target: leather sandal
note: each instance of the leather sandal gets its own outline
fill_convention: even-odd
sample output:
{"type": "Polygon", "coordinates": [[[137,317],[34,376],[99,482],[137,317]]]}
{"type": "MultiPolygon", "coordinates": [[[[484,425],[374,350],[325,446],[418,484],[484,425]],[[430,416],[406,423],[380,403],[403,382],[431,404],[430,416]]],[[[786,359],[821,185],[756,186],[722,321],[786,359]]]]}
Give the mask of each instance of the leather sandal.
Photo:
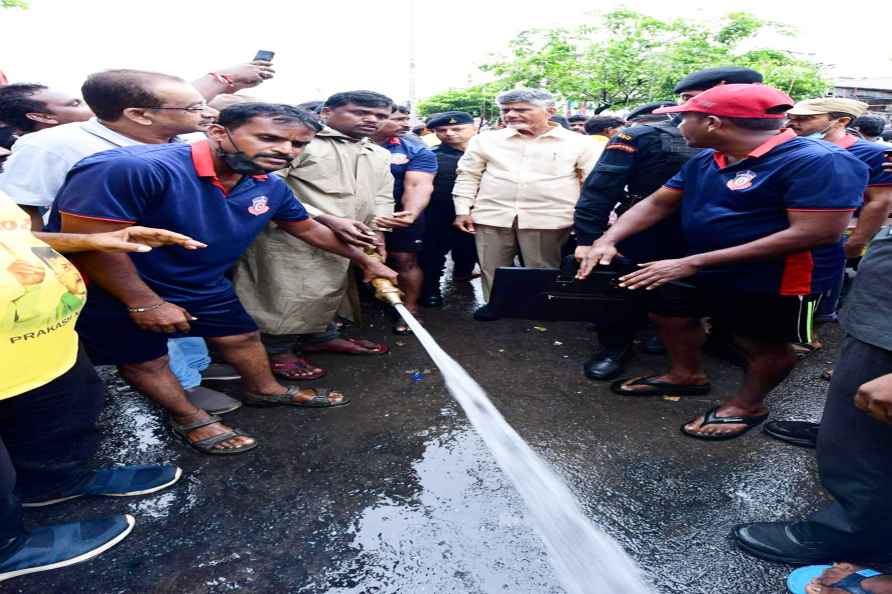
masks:
{"type": "Polygon", "coordinates": [[[239,430],[235,429],[226,432],[193,442],[188,439],[188,434],[197,429],[221,422],[221,418],[211,414],[208,418],[181,425],[172,420],[168,422],[174,435],[186,444],[202,453],[210,455],[232,455],[246,452],[257,447],[257,442],[242,445],[232,448],[215,448],[216,445],[236,437],[253,437],[239,430]]]}
{"type": "Polygon", "coordinates": [[[328,388],[308,388],[313,394],[312,398],[308,400],[295,401],[293,397],[301,394],[301,389],[297,386],[288,386],[286,394],[276,395],[265,395],[246,392],[243,398],[243,403],[248,406],[260,407],[291,406],[307,408],[327,408],[345,406],[351,402],[345,395],[339,402],[332,402],[329,397],[332,391],[328,388]]]}

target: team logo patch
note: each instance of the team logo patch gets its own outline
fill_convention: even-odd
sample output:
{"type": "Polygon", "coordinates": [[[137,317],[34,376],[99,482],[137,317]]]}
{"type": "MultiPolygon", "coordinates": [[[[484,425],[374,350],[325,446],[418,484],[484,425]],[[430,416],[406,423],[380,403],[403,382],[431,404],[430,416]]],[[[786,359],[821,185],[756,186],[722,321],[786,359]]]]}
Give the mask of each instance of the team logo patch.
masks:
{"type": "Polygon", "coordinates": [[[756,177],[756,173],[749,170],[739,172],[733,179],[732,179],[727,182],[727,186],[731,191],[743,190],[752,187],[752,180],[756,177]]]}
{"type": "Polygon", "coordinates": [[[408,156],[402,153],[392,153],[391,158],[391,165],[400,165],[405,164],[409,162],[408,156]]]}
{"type": "Polygon", "coordinates": [[[256,216],[262,215],[270,210],[268,204],[268,200],[266,196],[260,196],[262,197],[252,198],[252,205],[248,208],[248,212],[256,216]]]}

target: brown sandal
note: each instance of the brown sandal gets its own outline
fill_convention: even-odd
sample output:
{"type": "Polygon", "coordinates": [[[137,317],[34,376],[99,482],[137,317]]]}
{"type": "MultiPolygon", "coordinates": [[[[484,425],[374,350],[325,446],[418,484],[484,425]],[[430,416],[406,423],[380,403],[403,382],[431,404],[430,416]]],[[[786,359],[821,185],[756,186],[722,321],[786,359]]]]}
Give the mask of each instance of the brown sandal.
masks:
{"type": "Polygon", "coordinates": [[[216,448],[215,446],[234,437],[248,437],[254,439],[253,437],[239,430],[235,429],[193,442],[188,439],[188,434],[197,429],[221,422],[220,417],[211,415],[208,418],[181,425],[170,419],[169,424],[174,435],[186,444],[202,453],[210,455],[231,455],[243,453],[256,448],[258,444],[256,440],[251,444],[246,444],[233,448],[216,448]]]}
{"type": "Polygon", "coordinates": [[[312,388],[306,389],[314,394],[310,400],[294,401],[293,396],[300,395],[302,390],[297,386],[288,386],[286,394],[277,395],[264,395],[247,392],[244,394],[243,403],[248,406],[260,407],[291,406],[309,408],[327,408],[344,406],[350,403],[350,399],[345,396],[338,402],[332,402],[329,397],[332,391],[327,388],[312,388]]]}

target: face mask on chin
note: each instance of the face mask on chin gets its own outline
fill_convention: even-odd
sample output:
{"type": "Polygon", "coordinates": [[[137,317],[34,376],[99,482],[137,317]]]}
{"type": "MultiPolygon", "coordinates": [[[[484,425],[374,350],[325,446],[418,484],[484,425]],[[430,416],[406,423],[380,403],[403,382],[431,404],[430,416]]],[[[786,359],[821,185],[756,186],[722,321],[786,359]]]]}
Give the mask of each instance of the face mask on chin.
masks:
{"type": "Polygon", "coordinates": [[[831,129],[833,124],[829,124],[824,130],[820,131],[804,136],[804,138],[812,139],[817,140],[823,140],[831,129]]]}
{"type": "Polygon", "coordinates": [[[236,152],[228,152],[223,149],[222,144],[217,150],[218,155],[223,160],[230,169],[237,173],[244,175],[261,175],[269,172],[259,166],[249,157],[237,147],[228,130],[226,130],[227,136],[235,149],[236,147],[236,152]]]}

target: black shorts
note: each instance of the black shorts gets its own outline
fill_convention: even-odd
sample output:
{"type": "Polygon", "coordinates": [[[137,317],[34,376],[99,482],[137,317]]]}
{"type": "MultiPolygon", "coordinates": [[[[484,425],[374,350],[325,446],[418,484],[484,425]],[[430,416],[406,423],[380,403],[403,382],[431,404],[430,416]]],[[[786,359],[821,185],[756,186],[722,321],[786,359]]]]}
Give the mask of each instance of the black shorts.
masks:
{"type": "Polygon", "coordinates": [[[175,303],[184,308],[197,320],[190,321],[190,332],[171,334],[141,330],[133,321],[125,306],[107,293],[95,286],[90,288],[87,303],[80,315],[76,327],[81,340],[94,364],[120,365],[154,360],[167,354],[167,340],[186,336],[205,337],[232,336],[253,332],[259,329],[234,294],[211,302],[193,303],[181,302],[175,303]]]}
{"type": "Polygon", "coordinates": [[[821,298],[820,294],[800,296],[787,296],[764,293],[750,293],[727,289],[699,286],[683,302],[669,303],[656,298],[650,302],[648,309],[655,314],[675,317],[710,318],[712,324],[741,337],[773,343],[806,343],[812,340],[814,312],[821,298]]]}
{"type": "Polygon", "coordinates": [[[423,238],[425,227],[425,217],[423,213],[410,227],[398,229],[385,233],[385,241],[387,252],[420,252],[423,246],[423,238]]]}

